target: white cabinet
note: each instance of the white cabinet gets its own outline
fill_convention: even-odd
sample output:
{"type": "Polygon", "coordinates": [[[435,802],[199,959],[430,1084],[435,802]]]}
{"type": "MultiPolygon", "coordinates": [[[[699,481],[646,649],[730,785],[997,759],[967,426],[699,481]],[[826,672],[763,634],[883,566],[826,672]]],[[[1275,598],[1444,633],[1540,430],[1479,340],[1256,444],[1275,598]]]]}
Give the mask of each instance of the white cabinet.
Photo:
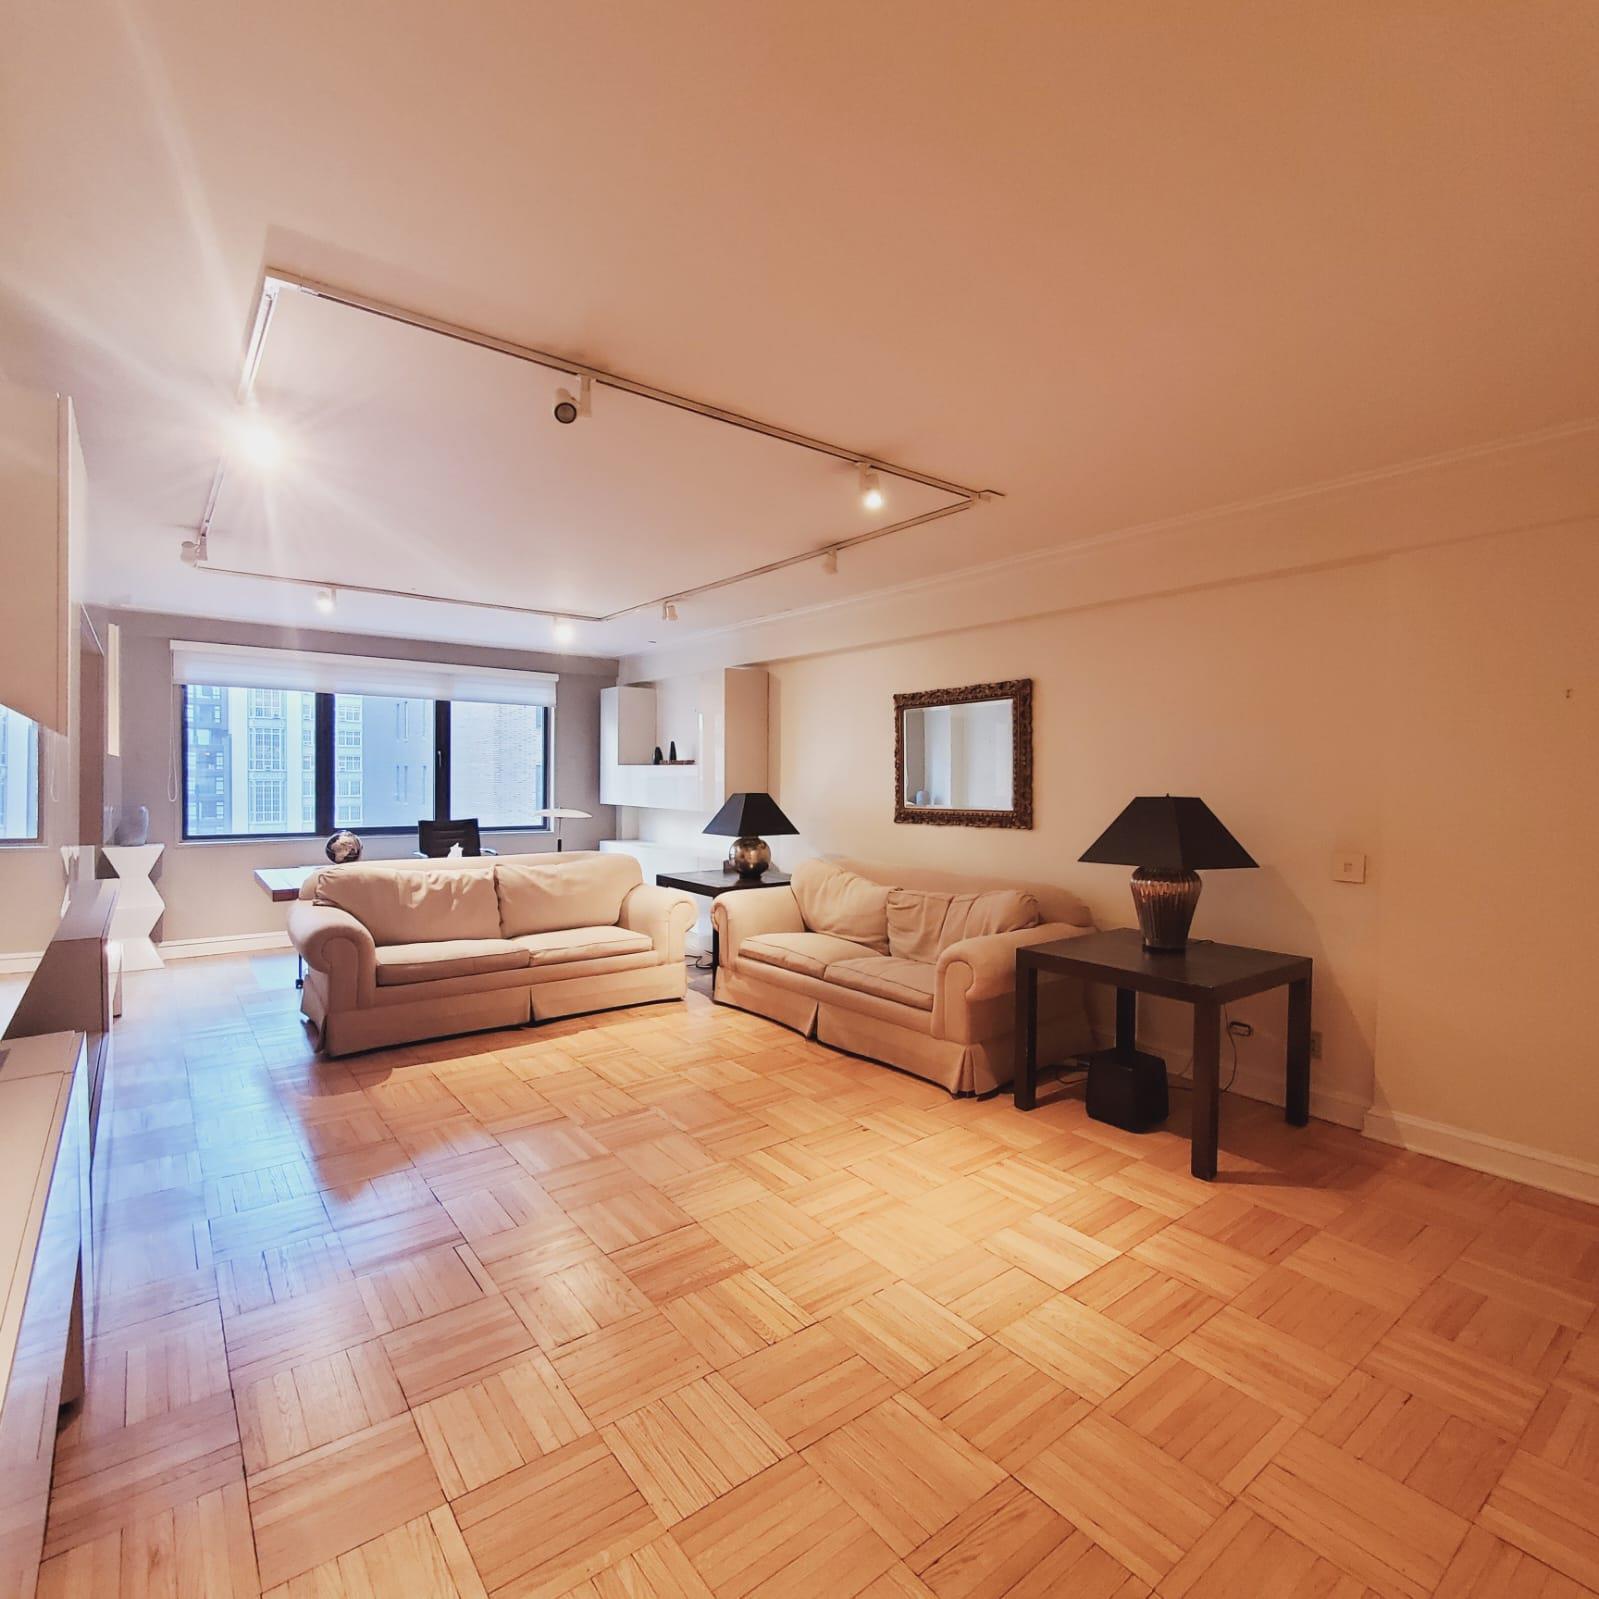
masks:
{"type": "Polygon", "coordinates": [[[707,814],[720,807],[729,792],[766,789],[768,673],[756,668],[730,668],[652,684],[619,686],[601,691],[601,803],[707,814]],[[653,765],[654,748],[676,744],[683,763],[653,765]]]}
{"type": "Polygon", "coordinates": [[[70,400],[0,383],[0,704],[64,736],[69,731],[72,663],[78,638],[74,609],[75,563],[81,561],[85,490],[83,464],[70,400]]]}

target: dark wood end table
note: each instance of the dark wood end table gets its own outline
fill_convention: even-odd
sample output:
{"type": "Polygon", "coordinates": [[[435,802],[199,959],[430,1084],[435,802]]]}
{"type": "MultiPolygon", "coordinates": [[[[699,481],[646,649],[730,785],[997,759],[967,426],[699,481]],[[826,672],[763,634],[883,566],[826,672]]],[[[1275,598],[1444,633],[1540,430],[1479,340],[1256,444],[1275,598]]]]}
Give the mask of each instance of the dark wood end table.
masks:
{"type": "Polygon", "coordinates": [[[1018,948],[1016,962],[1013,1095],[1016,1108],[1030,1111],[1037,1102],[1037,982],[1042,971],[1116,986],[1116,1051],[1129,1060],[1135,1048],[1136,998],[1139,992],[1183,1001],[1193,1005],[1193,1071],[1191,1121],[1191,1171],[1207,1181],[1216,1176],[1219,1126],[1220,1021],[1222,1004],[1281,986],[1288,987],[1285,1120],[1303,1127],[1309,1118],[1312,963],[1311,958],[1207,941],[1191,942],[1183,953],[1145,951],[1138,931],[1122,929],[1018,948]]]}
{"type": "MultiPolygon", "coordinates": [[[[663,872],[656,875],[657,886],[712,898],[726,892],[786,886],[791,883],[790,875],[769,867],[760,878],[741,878],[736,874],[715,870],[681,873],[663,872]]],[[[713,984],[719,961],[719,940],[713,920],[712,930],[711,971],[713,984]]]]}

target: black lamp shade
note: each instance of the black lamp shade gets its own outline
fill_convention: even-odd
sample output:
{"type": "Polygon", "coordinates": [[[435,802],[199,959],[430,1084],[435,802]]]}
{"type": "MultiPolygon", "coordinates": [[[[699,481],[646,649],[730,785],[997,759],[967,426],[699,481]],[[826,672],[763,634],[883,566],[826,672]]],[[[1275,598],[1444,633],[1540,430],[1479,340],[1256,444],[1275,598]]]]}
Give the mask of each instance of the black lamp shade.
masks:
{"type": "Polygon", "coordinates": [[[769,794],[762,792],[739,792],[731,795],[703,831],[708,835],[741,838],[767,836],[797,835],[799,831],[789,820],[769,794]]]}
{"type": "Polygon", "coordinates": [[[1088,863],[1117,864],[1172,871],[1193,871],[1205,869],[1252,868],[1258,865],[1201,799],[1195,797],[1147,796],[1135,798],[1079,859],[1088,863]]]}

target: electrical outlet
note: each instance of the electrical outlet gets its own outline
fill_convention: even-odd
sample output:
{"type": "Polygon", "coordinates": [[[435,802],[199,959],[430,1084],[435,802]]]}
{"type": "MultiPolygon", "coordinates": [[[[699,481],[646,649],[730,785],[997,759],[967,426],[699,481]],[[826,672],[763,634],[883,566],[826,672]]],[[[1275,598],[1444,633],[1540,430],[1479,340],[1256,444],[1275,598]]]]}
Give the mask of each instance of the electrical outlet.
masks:
{"type": "Polygon", "coordinates": [[[1322,1058],[1322,1033],[1318,1030],[1311,1030],[1309,1044],[1309,1054],[1311,1059],[1318,1060],[1322,1058]]]}
{"type": "Polygon", "coordinates": [[[1249,1022],[1239,1019],[1228,1021],[1227,1030],[1228,1034],[1236,1038],[1247,1038],[1252,1037],[1254,1029],[1249,1022]]]}

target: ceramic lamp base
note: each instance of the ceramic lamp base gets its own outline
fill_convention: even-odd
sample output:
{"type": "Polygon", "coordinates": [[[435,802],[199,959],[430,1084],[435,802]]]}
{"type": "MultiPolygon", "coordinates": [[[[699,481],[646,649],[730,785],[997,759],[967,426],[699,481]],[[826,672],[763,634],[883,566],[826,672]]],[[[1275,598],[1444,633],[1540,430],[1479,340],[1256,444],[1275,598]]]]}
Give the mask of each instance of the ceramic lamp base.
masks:
{"type": "Polygon", "coordinates": [[[1196,872],[1148,868],[1140,868],[1132,874],[1131,891],[1145,949],[1154,952],[1182,952],[1186,947],[1192,922],[1202,889],[1202,881],[1196,872]]]}

